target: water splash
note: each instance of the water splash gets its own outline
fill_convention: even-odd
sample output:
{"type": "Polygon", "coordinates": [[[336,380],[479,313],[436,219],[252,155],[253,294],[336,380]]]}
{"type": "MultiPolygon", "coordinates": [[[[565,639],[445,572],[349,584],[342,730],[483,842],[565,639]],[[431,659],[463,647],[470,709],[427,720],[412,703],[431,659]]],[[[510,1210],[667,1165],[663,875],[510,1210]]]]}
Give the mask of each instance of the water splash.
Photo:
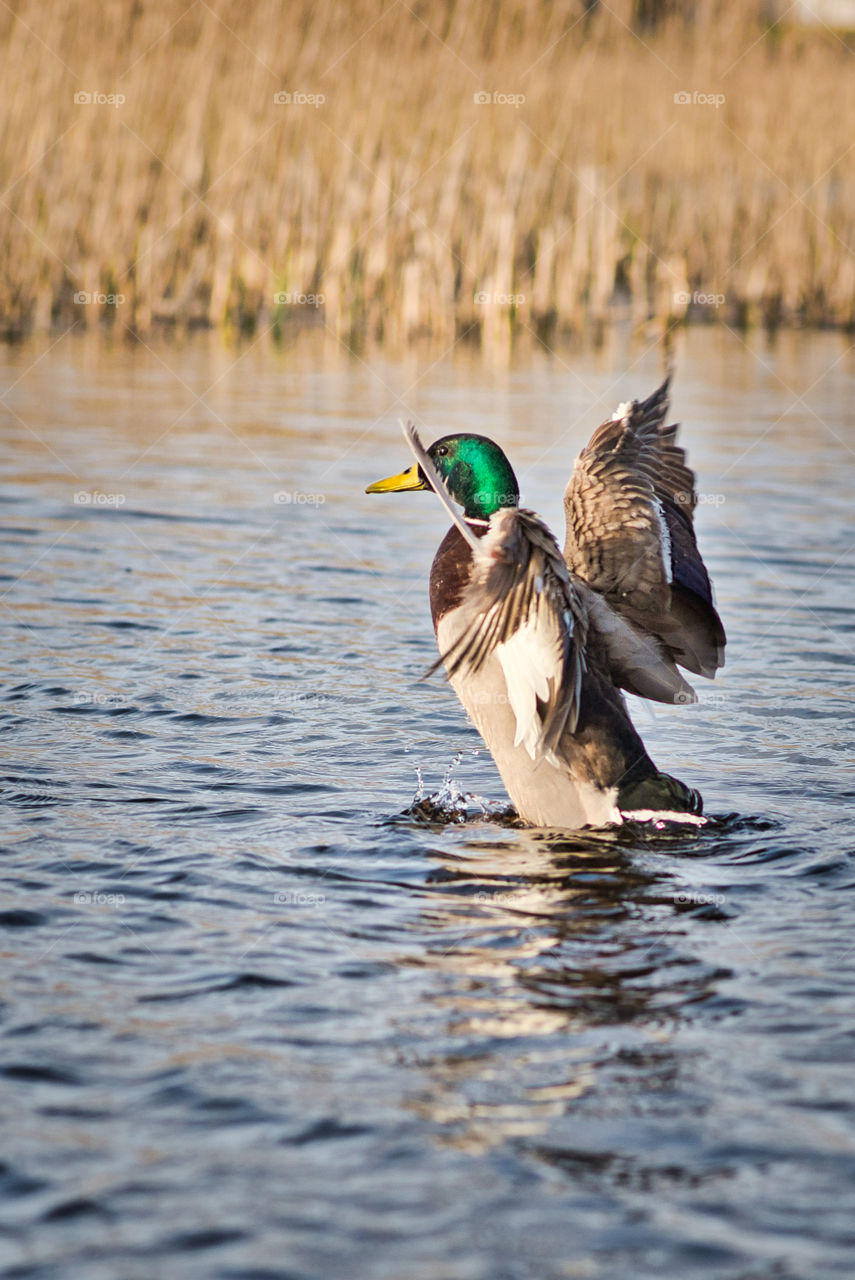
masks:
{"type": "Polygon", "coordinates": [[[485,818],[495,821],[513,820],[517,817],[512,807],[498,803],[464,790],[454,777],[454,773],[466,755],[480,755],[479,749],[461,750],[457,751],[447,767],[439,790],[432,794],[427,793],[421,766],[414,766],[417,780],[417,790],[408,808],[403,816],[434,824],[460,824],[485,818]]]}

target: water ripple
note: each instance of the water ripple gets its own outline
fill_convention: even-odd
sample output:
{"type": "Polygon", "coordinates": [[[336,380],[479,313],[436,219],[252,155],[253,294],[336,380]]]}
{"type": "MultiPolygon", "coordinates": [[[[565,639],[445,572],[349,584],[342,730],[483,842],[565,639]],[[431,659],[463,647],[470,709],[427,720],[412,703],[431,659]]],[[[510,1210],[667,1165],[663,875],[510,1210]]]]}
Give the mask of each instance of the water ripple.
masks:
{"type": "MultiPolygon", "coordinates": [[[[851,369],[831,344],[802,335],[792,362],[824,356],[821,415],[835,431],[820,449],[809,416],[779,429],[769,411],[750,349],[707,335],[686,353],[677,381],[692,460],[727,500],[698,518],[731,639],[727,669],[690,709],[631,707],[652,756],[705,794],[706,827],[564,833],[527,831],[513,818],[491,761],[442,680],[420,681],[434,651],[424,581],[443,521],[429,500],[365,500],[364,483],[402,462],[394,427],[363,363],[321,369],[247,350],[219,386],[225,435],[179,400],[146,350],[81,355],[71,342],[34,364],[23,347],[5,351],[21,414],[50,446],[34,468],[32,439],[7,422],[1,463],[7,557],[3,708],[0,1080],[4,1099],[0,1275],[71,1280],[149,1277],[483,1277],[651,1276],[800,1278],[850,1274],[855,1115],[852,1080],[853,900],[852,563],[840,514],[851,509],[851,369]],[[77,489],[120,492],[128,499],[117,512],[73,504],[77,489]],[[273,494],[298,483],[325,503],[275,505],[273,494]],[[793,452],[805,463],[794,499],[793,452]]],[[[382,375],[427,423],[499,436],[518,461],[531,502],[557,526],[562,476],[595,420],[583,380],[609,403],[618,373],[567,354],[581,382],[560,361],[518,368],[498,387],[474,365],[441,362],[420,384],[391,363],[382,375]]],[[[192,343],[168,353],[188,386],[209,387],[218,357],[192,343]]],[[[650,356],[638,389],[657,380],[650,356]]]]}

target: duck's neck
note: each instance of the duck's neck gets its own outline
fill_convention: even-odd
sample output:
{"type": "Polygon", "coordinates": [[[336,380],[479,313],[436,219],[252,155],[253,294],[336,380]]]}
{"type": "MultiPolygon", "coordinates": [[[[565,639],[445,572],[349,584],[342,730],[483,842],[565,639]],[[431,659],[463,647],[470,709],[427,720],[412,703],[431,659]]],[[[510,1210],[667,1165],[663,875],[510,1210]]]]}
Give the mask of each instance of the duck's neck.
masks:
{"type": "MultiPolygon", "coordinates": [[[[472,563],[472,549],[456,526],[451,526],[438,549],[432,565],[430,577],[430,602],[435,632],[442,617],[460,604],[464,590],[469,580],[472,563]]],[[[474,520],[468,522],[476,536],[484,536],[490,524],[486,521],[474,520]]]]}

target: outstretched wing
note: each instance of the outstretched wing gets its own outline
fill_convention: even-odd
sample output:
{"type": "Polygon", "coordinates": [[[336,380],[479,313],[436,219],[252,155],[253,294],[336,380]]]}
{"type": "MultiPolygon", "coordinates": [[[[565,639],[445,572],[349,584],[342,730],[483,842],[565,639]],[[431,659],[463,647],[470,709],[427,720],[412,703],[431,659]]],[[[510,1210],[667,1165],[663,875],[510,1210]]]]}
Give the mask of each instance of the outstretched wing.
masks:
{"type": "Polygon", "coordinates": [[[646,401],[622,404],[611,418],[599,427],[577,460],[565,494],[566,538],[564,553],[568,567],[596,591],[628,622],[660,640],[673,661],[698,674],[712,677],[724,661],[725,633],[713,603],[710,580],[698,550],[692,522],[696,499],[694,474],[686,462],[685,451],[676,444],[677,424],[667,424],[669,378],[646,401]]]}
{"type": "Polygon", "coordinates": [[[478,538],[456,509],[414,427],[408,424],[403,431],[423,472],[472,550],[472,569],[458,608],[460,619],[456,637],[427,674],[444,664],[449,678],[475,676],[493,656],[504,673],[508,699],[516,721],[515,745],[523,744],[533,760],[545,756],[553,764],[560,763],[564,734],[572,735],[578,726],[589,650],[599,669],[621,688],[661,702],[694,702],[695,696],[656,637],[638,632],[568,569],[553,535],[537,514],[521,508],[503,508],[493,515],[485,534],[478,538]]]}

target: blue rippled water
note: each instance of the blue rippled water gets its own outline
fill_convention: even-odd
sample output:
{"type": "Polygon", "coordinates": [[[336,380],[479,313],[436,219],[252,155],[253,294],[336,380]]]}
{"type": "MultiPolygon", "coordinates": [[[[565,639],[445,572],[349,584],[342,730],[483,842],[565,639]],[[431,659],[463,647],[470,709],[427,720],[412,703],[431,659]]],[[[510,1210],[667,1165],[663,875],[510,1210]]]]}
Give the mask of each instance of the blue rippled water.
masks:
{"type": "Polygon", "coordinates": [[[148,352],[76,339],[2,351],[2,788],[0,1276],[57,1280],[170,1277],[480,1280],[674,1276],[742,1280],[851,1277],[855,1244],[855,1035],[853,490],[855,361],[840,337],[794,335],[770,347],[703,330],[679,353],[674,402],[701,488],[700,536],[729,636],[728,667],[692,708],[632,707],[654,759],[703,792],[711,822],[702,832],[552,836],[503,824],[501,783],[447,686],[419,678],[434,657],[426,574],[445,523],[431,495],[365,498],[364,484],[406,462],[396,418],[411,413],[430,435],[465,428],[498,437],[516,463],[525,499],[560,530],[561,491],[576,452],[615,403],[657,385],[656,355],[617,346],[593,356],[523,357],[508,370],[486,368],[460,354],[440,362],[352,359],[307,347],[230,352],[203,341],[148,352]],[[421,774],[426,795],[458,821],[425,823],[411,808],[421,774]]]}

